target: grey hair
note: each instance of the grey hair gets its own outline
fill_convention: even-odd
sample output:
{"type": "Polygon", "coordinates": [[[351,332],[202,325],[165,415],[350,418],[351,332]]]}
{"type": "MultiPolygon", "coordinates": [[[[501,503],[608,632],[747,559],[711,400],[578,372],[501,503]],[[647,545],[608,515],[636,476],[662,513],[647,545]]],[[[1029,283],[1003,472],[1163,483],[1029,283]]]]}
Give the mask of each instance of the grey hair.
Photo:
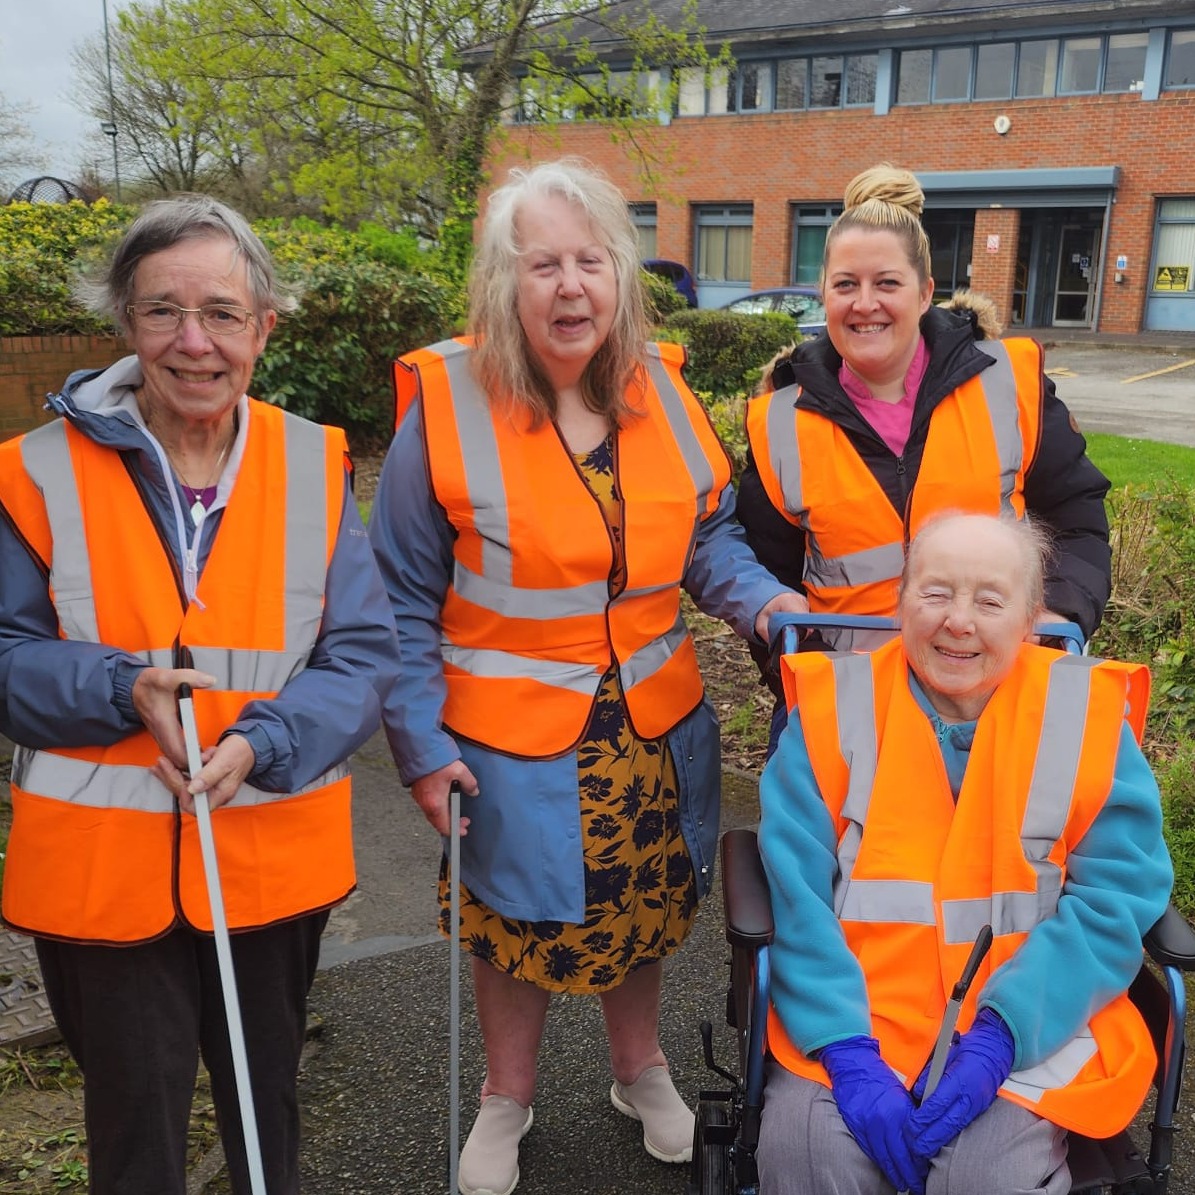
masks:
{"type": "Polygon", "coordinates": [[[209,238],[229,241],[236,256],[245,263],[253,310],[258,317],[268,310],[284,313],[294,310],[297,301],[279,284],[269,252],[244,217],[230,207],[207,195],[185,194],[148,203],[122,237],[105,269],[95,278],[81,279],[74,287],[76,296],[91,312],[111,318],[124,333],[130,329],[125,308],[132,300],[136,270],[142,259],[186,241],[209,238]]]}
{"type": "Polygon", "coordinates": [[[578,158],[566,158],[510,172],[509,180],[490,195],[480,232],[469,280],[469,330],[477,339],[475,370],[484,391],[530,409],[536,422],[556,417],[556,394],[533,356],[517,314],[519,245],[517,219],[526,204],[558,196],[585,212],[595,236],[611,255],[616,281],[617,300],[611,330],[581,376],[581,393],[587,408],[605,416],[612,429],[629,412],[624,393],[643,362],[649,326],[639,269],[638,239],[625,198],[614,184],[588,163],[578,158]]]}
{"type": "Polygon", "coordinates": [[[1005,528],[1012,535],[1020,553],[1024,573],[1026,602],[1031,618],[1035,621],[1045,609],[1045,576],[1054,552],[1052,536],[1048,528],[1027,514],[1019,519],[1007,510],[995,516],[985,516],[957,509],[937,512],[924,523],[907,547],[899,588],[900,596],[904,595],[920,545],[928,533],[955,518],[974,517],[987,518],[1005,528]]]}
{"type": "Polygon", "coordinates": [[[856,175],[848,185],[844,194],[844,210],[835,220],[826,238],[823,257],[822,282],[824,287],[826,267],[833,243],[841,233],[856,228],[872,231],[890,231],[899,238],[923,286],[932,278],[931,247],[920,219],[926,198],[913,172],[883,162],[856,175]]]}

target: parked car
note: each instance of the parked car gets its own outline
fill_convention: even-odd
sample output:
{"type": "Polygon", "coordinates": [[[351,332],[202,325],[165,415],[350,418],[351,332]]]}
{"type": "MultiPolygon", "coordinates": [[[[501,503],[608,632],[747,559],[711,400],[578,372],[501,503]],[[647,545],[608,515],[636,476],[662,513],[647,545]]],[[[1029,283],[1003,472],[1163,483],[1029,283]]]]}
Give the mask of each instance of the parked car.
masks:
{"type": "Polygon", "coordinates": [[[647,259],[640,262],[643,269],[669,280],[692,308],[697,307],[698,301],[695,280],[690,270],[684,264],[666,259],[647,259]]]}
{"type": "Polygon", "coordinates": [[[752,293],[724,304],[722,309],[745,314],[756,314],[770,312],[781,312],[792,316],[796,321],[803,338],[816,337],[825,331],[825,310],[818,287],[805,285],[776,288],[752,293]]]}

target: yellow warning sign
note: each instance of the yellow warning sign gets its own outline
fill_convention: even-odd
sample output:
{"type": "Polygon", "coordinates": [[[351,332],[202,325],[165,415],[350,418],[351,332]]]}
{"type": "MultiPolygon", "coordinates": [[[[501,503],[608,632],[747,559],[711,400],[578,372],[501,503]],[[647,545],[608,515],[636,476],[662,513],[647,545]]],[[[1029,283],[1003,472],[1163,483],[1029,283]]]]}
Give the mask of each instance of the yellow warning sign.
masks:
{"type": "Polygon", "coordinates": [[[1189,281],[1189,266],[1157,266],[1153,290],[1158,291],[1187,291],[1189,281]]]}

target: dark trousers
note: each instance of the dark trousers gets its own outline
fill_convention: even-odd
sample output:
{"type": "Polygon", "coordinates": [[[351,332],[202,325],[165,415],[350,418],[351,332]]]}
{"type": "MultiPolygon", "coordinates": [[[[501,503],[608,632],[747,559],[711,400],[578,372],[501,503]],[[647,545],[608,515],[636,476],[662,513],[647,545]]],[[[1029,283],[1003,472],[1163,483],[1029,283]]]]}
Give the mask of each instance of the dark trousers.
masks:
{"type": "MultiPolygon", "coordinates": [[[[249,1195],[250,1183],[214,940],[181,927],[153,942],[127,947],[69,944],[38,938],[36,947],[50,1006],[68,1047],[83,1072],[91,1193],[102,1195],[185,1195],[187,1136],[199,1055],[209,1071],[218,1123],[234,1192],[249,1195]]],[[[232,949],[266,1184],[269,1195],[298,1195],[299,1126],[296,1076],[305,1035],[307,995],[316,971],[320,937],[329,915],[325,911],[269,928],[232,935],[232,949]]]]}

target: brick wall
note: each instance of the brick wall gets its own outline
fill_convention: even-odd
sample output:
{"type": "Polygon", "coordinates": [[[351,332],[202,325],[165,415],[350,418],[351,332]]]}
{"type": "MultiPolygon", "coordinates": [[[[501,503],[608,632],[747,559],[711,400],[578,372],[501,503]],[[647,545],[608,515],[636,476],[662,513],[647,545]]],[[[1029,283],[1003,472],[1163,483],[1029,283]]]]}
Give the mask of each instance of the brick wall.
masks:
{"type": "MultiPolygon", "coordinates": [[[[579,153],[604,169],[631,200],[657,202],[658,255],[693,264],[692,204],[746,202],[754,204],[753,288],[783,285],[789,281],[793,205],[840,202],[846,183],[861,170],[884,160],[917,171],[943,171],[1120,166],[1104,263],[1101,331],[1134,333],[1141,327],[1148,285],[1147,272],[1157,197],[1195,195],[1195,92],[1167,92],[1147,103],[1136,93],[943,105],[898,106],[881,118],[868,109],[675,119],[637,134],[639,147],[611,139],[609,129],[591,121],[553,127],[519,126],[504,129],[492,164],[494,179],[500,181],[509,165],[579,153]],[[1116,255],[1127,254],[1130,263],[1123,284],[1113,283],[1116,255]],[[642,169],[644,154],[655,160],[656,179],[647,182],[642,169]],[[1012,128],[1002,136],[992,125],[999,113],[1009,116],[1012,128]]],[[[975,267],[985,255],[985,242],[977,242],[975,267]]],[[[1015,260],[1015,232],[1008,246],[1015,260]]]]}
{"type": "Polygon", "coordinates": [[[41,336],[37,337],[0,338],[0,439],[7,439],[48,421],[51,416],[42,409],[46,394],[58,390],[73,370],[105,367],[129,352],[124,342],[116,336],[41,336]]]}
{"type": "Polygon", "coordinates": [[[972,252],[972,275],[970,281],[971,288],[991,298],[996,303],[998,320],[1006,329],[1011,322],[1012,304],[1015,278],[1020,215],[1017,209],[980,209],[976,211],[972,252]]]}

